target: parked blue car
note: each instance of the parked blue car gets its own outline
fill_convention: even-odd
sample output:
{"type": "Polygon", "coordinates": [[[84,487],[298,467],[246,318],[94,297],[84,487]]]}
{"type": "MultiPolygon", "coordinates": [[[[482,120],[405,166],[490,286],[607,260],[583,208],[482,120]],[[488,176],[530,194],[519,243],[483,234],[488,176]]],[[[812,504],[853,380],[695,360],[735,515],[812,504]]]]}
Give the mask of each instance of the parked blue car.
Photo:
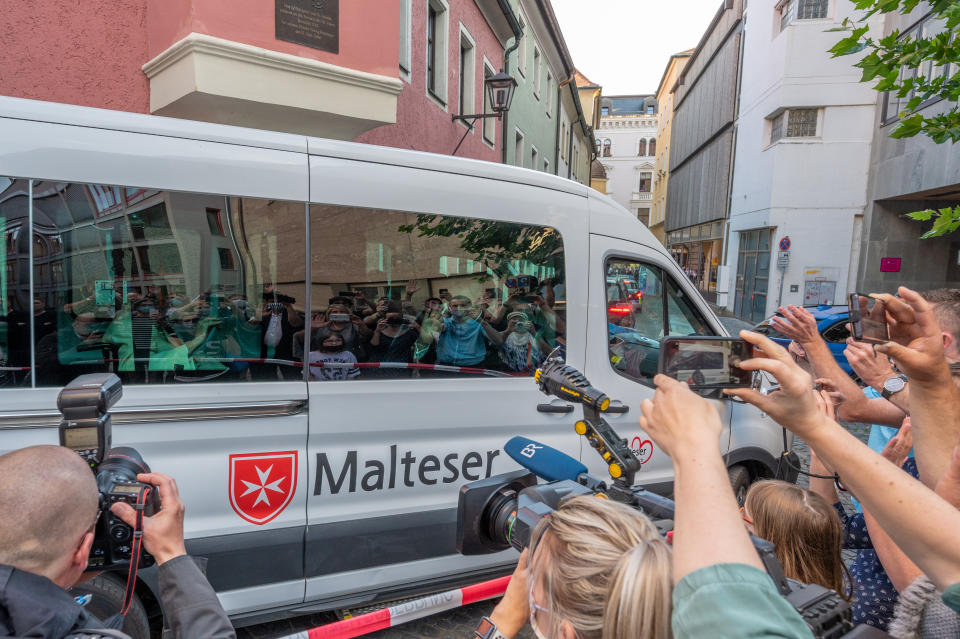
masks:
{"type": "MultiPolygon", "coordinates": [[[[831,351],[836,361],[844,371],[853,376],[853,371],[843,353],[846,346],[845,341],[850,334],[845,325],[849,320],[849,310],[847,305],[821,305],[816,307],[806,307],[813,315],[817,321],[818,329],[831,351]]],[[[769,318],[752,329],[766,335],[773,340],[786,347],[791,340],[783,335],[769,324],[769,318]]]]}

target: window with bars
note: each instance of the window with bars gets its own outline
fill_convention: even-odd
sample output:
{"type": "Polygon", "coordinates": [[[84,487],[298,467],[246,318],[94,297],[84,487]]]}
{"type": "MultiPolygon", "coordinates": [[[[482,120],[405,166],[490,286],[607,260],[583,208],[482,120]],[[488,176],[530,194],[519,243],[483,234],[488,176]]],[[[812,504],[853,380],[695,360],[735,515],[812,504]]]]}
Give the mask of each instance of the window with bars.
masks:
{"type": "Polygon", "coordinates": [[[784,30],[791,23],[796,20],[806,20],[823,19],[827,17],[829,0],[788,0],[780,5],[780,31],[784,30]]]}
{"type": "Polygon", "coordinates": [[[770,119],[770,143],[772,144],[784,138],[813,137],[817,136],[817,129],[818,109],[789,109],[782,112],[770,119]]]}

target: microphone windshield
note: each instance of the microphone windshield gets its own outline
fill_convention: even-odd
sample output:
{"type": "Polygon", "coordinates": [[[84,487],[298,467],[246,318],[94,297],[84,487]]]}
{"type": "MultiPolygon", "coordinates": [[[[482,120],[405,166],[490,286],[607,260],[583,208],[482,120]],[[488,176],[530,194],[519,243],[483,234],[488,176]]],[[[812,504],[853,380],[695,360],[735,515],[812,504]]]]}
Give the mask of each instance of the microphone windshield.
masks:
{"type": "Polygon", "coordinates": [[[504,450],[512,459],[528,470],[547,481],[570,480],[576,480],[578,476],[587,472],[587,467],[576,459],[554,448],[527,438],[519,436],[515,436],[506,443],[504,450]]]}

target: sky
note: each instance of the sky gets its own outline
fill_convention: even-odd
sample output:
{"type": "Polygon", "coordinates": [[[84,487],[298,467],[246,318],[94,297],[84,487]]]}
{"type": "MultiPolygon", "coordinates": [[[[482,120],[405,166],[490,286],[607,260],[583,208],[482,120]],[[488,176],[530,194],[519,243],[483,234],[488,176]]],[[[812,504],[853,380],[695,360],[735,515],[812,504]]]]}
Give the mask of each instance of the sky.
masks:
{"type": "Polygon", "coordinates": [[[722,0],[551,0],[574,64],[589,79],[602,86],[603,95],[636,94],[651,94],[655,92],[670,56],[674,53],[695,47],[712,19],[722,4],[722,0]]]}

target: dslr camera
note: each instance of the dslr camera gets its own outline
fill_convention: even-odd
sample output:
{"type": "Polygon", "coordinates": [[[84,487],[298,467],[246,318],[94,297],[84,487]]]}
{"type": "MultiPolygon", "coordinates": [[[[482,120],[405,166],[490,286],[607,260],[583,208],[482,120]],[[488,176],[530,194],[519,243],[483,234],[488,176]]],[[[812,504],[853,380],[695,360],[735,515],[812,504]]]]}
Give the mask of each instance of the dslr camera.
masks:
{"type": "MultiPolygon", "coordinates": [[[[585,465],[561,452],[523,437],[515,437],[504,446],[508,455],[526,468],[464,484],[460,489],[457,518],[457,550],[465,556],[498,552],[512,547],[520,551],[527,547],[537,524],[568,500],[579,495],[598,495],[627,504],[646,514],[664,535],[673,530],[674,502],[633,484],[640,465],[635,454],[601,415],[612,407],[608,396],[592,386],[583,374],[551,355],[534,376],[542,392],[569,401],[577,401],[583,405],[584,419],[576,422],[575,429],[607,463],[611,483],[588,474],[585,465]]],[[[801,615],[817,639],[885,637],[890,636],[870,626],[851,624],[852,606],[836,592],[814,584],[805,584],[786,578],[770,542],[753,536],[754,545],[765,567],[781,594],[801,615]]]]}
{"type": "Polygon", "coordinates": [[[142,549],[140,533],[112,514],[110,508],[112,504],[121,501],[130,504],[138,513],[138,518],[155,514],[160,508],[159,496],[153,486],[137,481],[137,474],[150,472],[149,467],[136,449],[129,447],[111,447],[112,431],[109,409],[122,397],[121,380],[114,373],[80,375],[62,389],[58,396],[57,405],[62,417],[59,427],[60,444],[75,451],[90,465],[98,487],[100,512],[96,523],[94,540],[88,559],[87,570],[126,570],[132,561],[136,561],[139,569],[155,564],[154,558],[142,549]]]}

